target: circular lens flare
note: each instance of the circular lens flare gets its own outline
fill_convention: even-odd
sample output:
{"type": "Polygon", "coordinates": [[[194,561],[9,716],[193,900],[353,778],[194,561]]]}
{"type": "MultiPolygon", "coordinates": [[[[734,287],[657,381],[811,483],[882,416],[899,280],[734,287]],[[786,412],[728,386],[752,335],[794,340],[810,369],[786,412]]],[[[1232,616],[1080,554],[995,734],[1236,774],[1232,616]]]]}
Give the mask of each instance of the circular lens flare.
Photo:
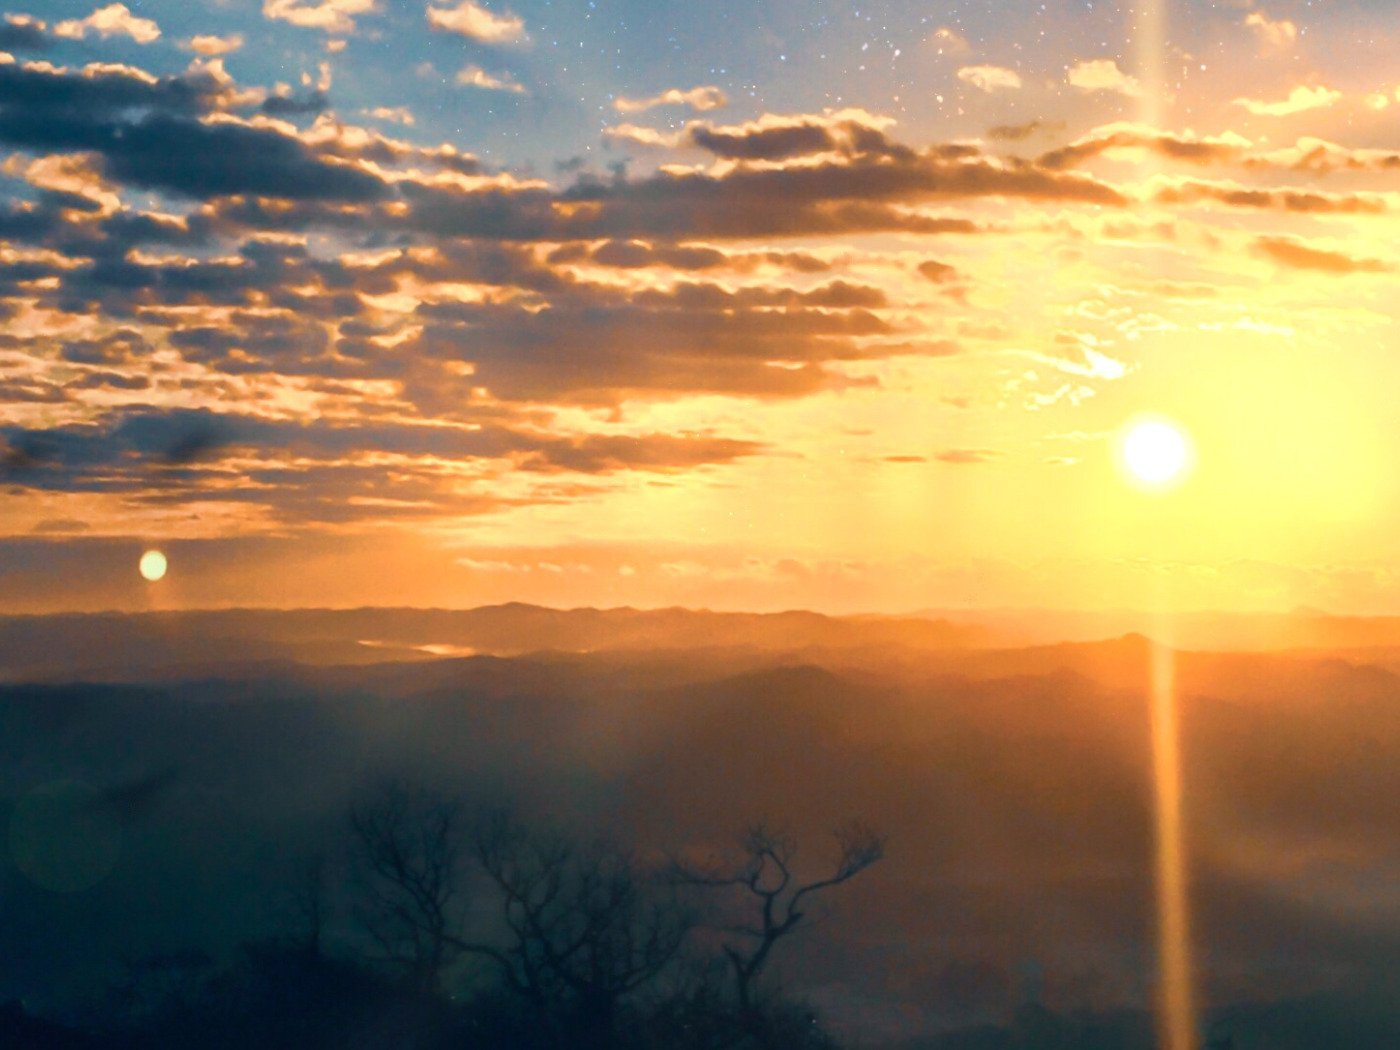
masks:
{"type": "Polygon", "coordinates": [[[1178,476],[1187,465],[1189,452],[1187,442],[1181,430],[1169,423],[1161,421],[1149,421],[1136,424],[1128,432],[1123,442],[1122,453],[1128,470],[1137,478],[1147,483],[1156,484],[1167,482],[1178,476]]]}
{"type": "Polygon", "coordinates": [[[157,582],[166,575],[168,564],[166,556],[160,550],[148,550],[140,557],[139,570],[143,578],[150,582],[157,582]]]}

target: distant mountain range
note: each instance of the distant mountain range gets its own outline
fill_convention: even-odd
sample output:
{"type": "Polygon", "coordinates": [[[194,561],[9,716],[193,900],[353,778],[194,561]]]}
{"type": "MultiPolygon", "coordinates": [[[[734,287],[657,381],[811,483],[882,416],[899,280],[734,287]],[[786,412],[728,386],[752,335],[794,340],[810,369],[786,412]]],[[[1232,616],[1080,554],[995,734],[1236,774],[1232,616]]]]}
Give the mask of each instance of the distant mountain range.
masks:
{"type": "MultiPolygon", "coordinates": [[[[554,609],[514,603],[466,610],[396,608],[271,610],[240,609],[132,614],[106,613],[0,617],[0,680],[136,680],[247,672],[252,665],[277,674],[294,665],[328,666],[420,661],[467,655],[515,656],[536,653],[670,653],[702,651],[761,654],[858,654],[861,664],[897,663],[910,654],[961,653],[1109,639],[1132,633],[1153,636],[1180,649],[1218,652],[1316,650],[1377,665],[1400,667],[1400,618],[1345,618],[1303,609],[1291,614],[1189,613],[1167,619],[1134,612],[948,611],[899,617],[877,616],[834,617],[803,611],[764,614],[678,609],[554,609]]],[[[1006,657],[988,657],[992,665],[1004,669],[1006,657]]]]}

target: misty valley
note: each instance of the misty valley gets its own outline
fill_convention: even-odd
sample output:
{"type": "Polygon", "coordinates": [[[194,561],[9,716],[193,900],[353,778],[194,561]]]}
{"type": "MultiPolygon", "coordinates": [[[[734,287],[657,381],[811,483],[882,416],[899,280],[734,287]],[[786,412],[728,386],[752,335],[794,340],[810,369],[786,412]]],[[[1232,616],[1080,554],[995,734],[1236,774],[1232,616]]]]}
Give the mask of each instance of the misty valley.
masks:
{"type": "MultiPolygon", "coordinates": [[[[25,1047],[557,1047],[1146,1048],[1156,1044],[1149,640],[1140,635],[1027,645],[1024,622],[541,609],[507,606],[463,612],[384,610],[17,617],[0,621],[0,813],[7,828],[0,898],[0,1039],[25,1047]]],[[[1292,648],[1178,652],[1185,810],[1202,1047],[1311,1049],[1400,1045],[1400,765],[1400,688],[1389,622],[1298,617],[1203,627],[1286,639],[1292,648]]]]}

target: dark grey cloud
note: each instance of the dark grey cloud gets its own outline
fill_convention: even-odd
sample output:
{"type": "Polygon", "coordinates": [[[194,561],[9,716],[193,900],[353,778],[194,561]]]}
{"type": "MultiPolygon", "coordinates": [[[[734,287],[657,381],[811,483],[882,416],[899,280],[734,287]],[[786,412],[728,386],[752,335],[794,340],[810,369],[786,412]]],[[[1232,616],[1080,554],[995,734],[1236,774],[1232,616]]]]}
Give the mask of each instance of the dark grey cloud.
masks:
{"type": "Polygon", "coordinates": [[[206,70],[152,80],[118,70],[78,73],[12,64],[0,65],[0,143],[28,150],[62,152],[85,151],[97,155],[104,176],[134,187],[159,190],[199,199],[239,193],[298,200],[372,201],[387,196],[382,180],[364,171],[320,158],[302,142],[277,130],[233,122],[201,123],[197,115],[216,109],[227,85],[206,70]]]}
{"type": "Polygon", "coordinates": [[[687,135],[693,144],[718,156],[733,159],[758,160],[777,160],[835,149],[838,144],[829,127],[813,124],[799,124],[791,126],[771,128],[745,133],[711,128],[701,125],[692,127],[687,135]]]}
{"type": "Polygon", "coordinates": [[[1247,146],[1243,140],[1220,138],[1203,139],[1135,129],[1109,129],[1096,130],[1078,141],[1042,154],[1036,163],[1049,170],[1058,171],[1074,167],[1111,149],[1132,148],[1144,149],[1171,160],[1198,165],[1231,162],[1241,159],[1247,146]]]}
{"type": "MultiPolygon", "coordinates": [[[[432,461],[501,461],[494,470],[602,476],[628,470],[666,472],[727,463],[764,451],[757,442],[702,435],[677,436],[664,434],[564,436],[489,423],[474,428],[371,420],[360,422],[295,422],[204,410],[165,410],[144,406],[114,412],[96,422],[39,429],[0,426],[0,481],[18,488],[51,491],[128,493],[153,504],[176,504],[203,499],[266,505],[285,517],[331,521],[362,519],[368,512],[344,500],[351,496],[371,496],[390,505],[386,512],[431,514],[472,504],[484,511],[506,505],[501,499],[479,493],[468,495],[432,461]],[[228,455],[257,456],[257,465],[242,469],[242,485],[229,487],[228,455]],[[411,460],[392,472],[356,459],[369,451],[411,460]]],[[[511,503],[565,498],[547,488],[540,497],[517,498],[511,503]]]]}
{"type": "MultiPolygon", "coordinates": [[[[1012,125],[997,125],[988,129],[987,134],[988,138],[994,141],[1013,142],[1022,141],[1043,130],[1048,130],[1048,126],[1042,120],[1036,119],[1024,123],[1012,125]]],[[[1050,125],[1056,127],[1063,125],[1050,125]]]]}
{"type": "Polygon", "coordinates": [[[924,215],[909,209],[921,204],[993,197],[1122,207],[1127,199],[1109,184],[1078,172],[1054,172],[1024,160],[1001,161],[979,156],[972,147],[952,146],[913,152],[860,153],[823,163],[770,167],[741,166],[722,174],[664,171],[639,179],[583,179],[560,191],[534,186],[460,187],[406,180],[396,186],[405,208],[371,208],[354,214],[307,199],[289,208],[243,199],[219,204],[219,219],[251,228],[297,231],[325,228],[425,237],[558,242],[613,240],[673,241],[778,237],[808,237],[890,231],[931,234],[979,232],[979,225],[963,217],[924,215]]]}
{"type": "Polygon", "coordinates": [[[804,292],[778,288],[753,288],[733,291],[708,283],[683,283],[668,291],[643,291],[630,296],[576,295],[533,309],[525,305],[482,303],[425,304],[419,311],[426,324],[406,348],[427,360],[470,360],[474,369],[472,379],[499,397],[514,400],[613,403],[629,393],[674,396],[696,390],[766,397],[791,396],[847,382],[823,366],[831,362],[883,356],[878,346],[867,349],[862,341],[890,335],[894,329],[872,310],[885,305],[882,292],[843,281],[804,292]]]}
{"type": "Polygon", "coordinates": [[[1316,248],[1293,238],[1273,237],[1257,237],[1256,250],[1273,261],[1288,267],[1341,275],[1360,273],[1387,273],[1392,267],[1379,259],[1354,257],[1341,252],[1316,248]]]}
{"type": "MultiPolygon", "coordinates": [[[[279,422],[254,415],[126,407],[77,425],[3,428],[3,479],[14,488],[116,492],[171,505],[205,497],[267,506],[290,519],[353,520],[367,506],[393,506],[393,513],[482,512],[505,504],[467,491],[440,466],[446,460],[532,479],[536,499],[579,499],[562,475],[588,479],[625,470],[667,471],[734,462],[763,448],[726,435],[575,435],[554,433],[547,405],[619,406],[629,398],[673,398],[699,393],[783,399],[878,381],[848,377],[841,363],[957,349],[918,338],[881,288],[854,280],[810,281],[834,266],[811,252],[757,248],[737,241],[891,232],[969,236],[989,232],[969,217],[933,209],[984,196],[1118,206],[1125,200],[1105,181],[951,143],[916,151],[862,119],[774,118],[738,127],[690,126],[690,144],[737,163],[719,172],[579,173],[563,188],[492,177],[476,156],[322,122],[303,136],[251,115],[260,96],[239,90],[216,63],[157,78],[117,65],[72,70],[14,63],[0,67],[0,147],[73,158],[92,185],[57,189],[19,181],[16,198],[0,205],[0,238],[57,252],[0,263],[0,316],[27,303],[103,319],[96,335],[29,341],[33,374],[0,380],[0,396],[15,403],[90,404],[89,391],[136,401],[153,388],[239,401],[247,376],[289,381],[342,407],[338,421],[279,422]],[[372,301],[405,285],[466,284],[490,290],[474,302],[442,301],[429,291],[414,315],[383,315],[372,301]],[[655,271],[668,279],[641,287],[598,277],[590,268],[655,271]],[[358,461],[368,451],[412,460],[388,482],[384,470],[358,461]],[[365,396],[365,380],[393,390],[377,405],[365,396]],[[444,423],[430,428],[403,421],[408,412],[444,423]],[[378,250],[375,256],[340,256],[346,246],[378,250]],[[170,367],[171,350],[196,369],[170,367]],[[140,190],[141,211],[121,195],[140,190]]],[[[287,118],[317,115],[330,104],[323,90],[262,96],[262,113],[287,118]]],[[[954,297],[960,286],[931,262],[922,271],[954,297]]]]}
{"type": "MultiPolygon", "coordinates": [[[[683,137],[684,142],[726,159],[746,161],[779,161],[821,153],[860,154],[910,160],[916,156],[915,151],[890,139],[880,128],[857,117],[845,119],[813,115],[789,120],[767,120],[737,126],[715,126],[706,122],[696,122],[689,125],[683,137]]],[[[968,147],[968,153],[975,153],[976,149],[968,147]]]]}
{"type": "Polygon", "coordinates": [[[1359,193],[1327,193],[1288,189],[1255,189],[1195,180],[1182,180],[1158,190],[1154,198],[1158,203],[1188,205],[1214,202],[1241,209],[1276,211],[1299,214],[1384,214],[1389,210],[1386,201],[1375,194],[1359,193]]]}
{"type": "Polygon", "coordinates": [[[261,104],[260,111],[271,116],[282,117],[315,116],[330,108],[329,96],[323,91],[317,90],[300,96],[277,94],[268,96],[261,104]]]}
{"type": "Polygon", "coordinates": [[[53,40],[44,30],[42,24],[33,19],[22,19],[8,13],[0,24],[0,50],[10,52],[45,51],[53,46],[53,40]]]}

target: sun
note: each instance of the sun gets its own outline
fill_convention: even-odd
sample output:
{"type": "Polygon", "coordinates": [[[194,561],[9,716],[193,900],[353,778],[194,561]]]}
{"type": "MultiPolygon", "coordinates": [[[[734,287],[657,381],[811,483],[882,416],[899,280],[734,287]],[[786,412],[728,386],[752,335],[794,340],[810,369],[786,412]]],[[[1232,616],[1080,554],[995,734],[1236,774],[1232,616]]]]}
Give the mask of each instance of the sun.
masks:
{"type": "Polygon", "coordinates": [[[1177,478],[1188,464],[1189,454],[1187,439],[1181,429],[1169,422],[1155,420],[1137,423],[1128,430],[1122,444],[1122,455],[1129,472],[1137,479],[1150,484],[1161,484],[1177,478]]]}
{"type": "Polygon", "coordinates": [[[141,557],[139,563],[139,571],[143,578],[150,582],[156,582],[163,578],[167,572],[168,564],[166,556],[160,550],[148,550],[141,557]]]}

